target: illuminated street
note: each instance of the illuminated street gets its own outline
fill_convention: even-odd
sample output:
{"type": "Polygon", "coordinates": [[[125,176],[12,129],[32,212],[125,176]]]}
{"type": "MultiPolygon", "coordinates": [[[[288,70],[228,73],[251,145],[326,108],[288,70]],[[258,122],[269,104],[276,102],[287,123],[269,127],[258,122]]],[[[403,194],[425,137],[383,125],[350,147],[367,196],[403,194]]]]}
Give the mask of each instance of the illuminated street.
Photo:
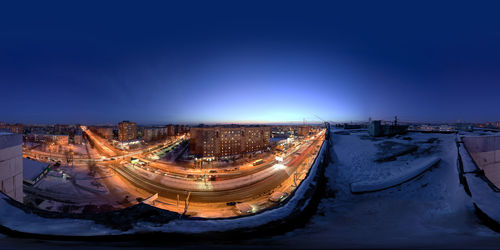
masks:
{"type": "MultiPolygon", "coordinates": [[[[81,128],[90,141],[92,153],[71,158],[73,169],[87,169],[88,165],[96,164],[97,175],[105,178],[97,178],[108,191],[103,194],[92,194],[93,202],[106,204],[105,200],[116,209],[126,206],[135,204],[137,198],[145,199],[158,194],[157,198],[151,200],[151,204],[160,208],[192,216],[203,217],[229,217],[241,215],[240,211],[228,203],[242,203],[250,205],[253,213],[275,206],[280,203],[269,199],[271,195],[282,193],[284,198],[293,192],[305,177],[324,139],[324,130],[301,140],[299,144],[288,149],[288,152],[281,155],[279,161],[273,152],[260,152],[263,163],[256,166],[247,160],[231,164],[218,164],[211,162],[196,163],[168,162],[156,160],[149,160],[147,156],[152,151],[156,152],[186,140],[185,136],[180,136],[173,140],[167,140],[155,143],[144,148],[133,150],[119,150],[104,139],[83,126],[81,128]],[[123,203],[124,197],[128,197],[127,202],[123,203]],[[136,159],[136,163],[131,163],[132,159],[136,159]]],[[[37,158],[64,163],[68,160],[64,153],[55,153],[31,150],[26,150],[22,153],[27,157],[37,158]]],[[[33,189],[31,193],[40,195],[40,191],[33,189]]],[[[86,200],[78,197],[77,203],[86,200]]],[[[63,196],[67,201],[72,198],[63,196]]]]}

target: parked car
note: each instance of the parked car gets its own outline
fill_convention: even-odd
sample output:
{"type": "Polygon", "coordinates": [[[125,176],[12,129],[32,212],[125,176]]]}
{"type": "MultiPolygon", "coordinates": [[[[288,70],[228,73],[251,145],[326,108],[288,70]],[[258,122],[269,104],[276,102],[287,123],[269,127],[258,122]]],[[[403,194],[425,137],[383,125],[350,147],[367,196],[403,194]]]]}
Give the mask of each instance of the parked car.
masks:
{"type": "Polygon", "coordinates": [[[273,202],[280,202],[287,198],[288,197],[288,193],[280,192],[275,192],[270,195],[269,200],[273,202]]]}
{"type": "Polygon", "coordinates": [[[239,214],[250,214],[254,211],[252,206],[246,203],[239,203],[235,205],[236,212],[239,214]]]}

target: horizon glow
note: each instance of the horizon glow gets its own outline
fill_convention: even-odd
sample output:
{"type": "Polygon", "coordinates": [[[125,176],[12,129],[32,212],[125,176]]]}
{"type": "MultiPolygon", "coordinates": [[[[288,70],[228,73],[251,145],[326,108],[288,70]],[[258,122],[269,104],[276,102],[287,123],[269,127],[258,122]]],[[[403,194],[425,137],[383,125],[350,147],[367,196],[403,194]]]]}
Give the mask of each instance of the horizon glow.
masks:
{"type": "Polygon", "coordinates": [[[500,60],[500,33],[494,24],[500,20],[494,8],[456,4],[455,11],[450,12],[446,3],[433,4],[433,8],[397,3],[388,5],[366,2],[363,8],[351,3],[324,2],[313,7],[291,2],[285,6],[278,3],[267,4],[267,9],[235,3],[199,3],[199,10],[180,3],[163,3],[153,9],[144,6],[104,4],[98,9],[66,3],[54,7],[37,2],[27,9],[19,3],[10,3],[1,8],[0,19],[4,26],[0,35],[0,83],[5,94],[0,99],[0,121],[10,123],[54,123],[115,124],[123,119],[143,124],[191,123],[278,123],[327,120],[338,122],[367,121],[369,117],[373,119],[391,120],[397,115],[401,121],[442,122],[475,122],[500,120],[500,111],[490,108],[496,106],[496,93],[500,92],[500,60]],[[464,15],[471,16],[471,20],[463,20],[464,15]]]}

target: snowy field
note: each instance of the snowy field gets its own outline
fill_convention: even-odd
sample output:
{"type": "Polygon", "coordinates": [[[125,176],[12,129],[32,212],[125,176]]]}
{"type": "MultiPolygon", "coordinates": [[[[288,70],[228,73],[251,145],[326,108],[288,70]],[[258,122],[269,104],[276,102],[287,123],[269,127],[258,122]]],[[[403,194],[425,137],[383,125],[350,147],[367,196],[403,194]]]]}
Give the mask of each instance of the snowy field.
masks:
{"type": "MultiPolygon", "coordinates": [[[[366,131],[347,134],[332,134],[333,147],[331,151],[332,161],[326,170],[328,180],[326,194],[319,206],[317,212],[306,226],[283,235],[267,238],[256,239],[230,244],[221,244],[209,243],[203,247],[222,248],[309,248],[441,248],[498,248],[500,244],[500,235],[482,224],[474,213],[472,202],[459,183],[457,168],[457,151],[454,134],[432,134],[414,133],[389,139],[370,139],[366,131]],[[408,172],[409,168],[422,166],[423,159],[437,159],[441,159],[438,163],[402,184],[387,188],[381,191],[357,194],[351,193],[351,185],[356,182],[371,181],[379,182],[397,177],[408,172]],[[393,157],[393,152],[402,153],[393,157]]],[[[28,241],[0,237],[0,241],[31,247],[36,243],[28,241]]],[[[186,245],[185,248],[198,248],[200,243],[193,245],[186,245]]],[[[50,243],[50,247],[58,247],[56,243],[50,243]]]]}

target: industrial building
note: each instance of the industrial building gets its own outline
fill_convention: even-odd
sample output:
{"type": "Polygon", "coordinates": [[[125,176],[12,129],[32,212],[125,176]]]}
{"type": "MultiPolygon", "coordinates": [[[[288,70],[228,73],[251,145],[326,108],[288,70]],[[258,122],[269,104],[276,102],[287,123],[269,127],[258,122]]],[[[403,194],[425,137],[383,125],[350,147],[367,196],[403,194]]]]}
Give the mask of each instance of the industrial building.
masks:
{"type": "Polygon", "coordinates": [[[0,191],[5,194],[18,201],[23,203],[23,172],[22,149],[22,136],[19,134],[6,133],[2,132],[0,134],[0,191]]]}
{"type": "Polygon", "coordinates": [[[474,130],[474,125],[471,123],[457,123],[456,126],[456,130],[471,132],[474,130]]]}
{"type": "Polygon", "coordinates": [[[398,125],[397,122],[397,118],[393,124],[384,124],[379,120],[375,120],[370,122],[368,129],[370,136],[374,137],[387,136],[392,136],[398,134],[402,134],[407,133],[408,129],[409,126],[405,125],[398,125]]]}
{"type": "Polygon", "coordinates": [[[122,142],[126,141],[130,141],[136,139],[137,137],[137,126],[135,122],[125,121],[123,121],[118,124],[118,140],[122,142]]]}
{"type": "Polygon", "coordinates": [[[266,149],[270,147],[271,127],[263,126],[245,126],[232,125],[228,126],[200,127],[194,127],[190,129],[191,136],[190,141],[190,154],[203,157],[223,157],[237,155],[266,149]]]}

